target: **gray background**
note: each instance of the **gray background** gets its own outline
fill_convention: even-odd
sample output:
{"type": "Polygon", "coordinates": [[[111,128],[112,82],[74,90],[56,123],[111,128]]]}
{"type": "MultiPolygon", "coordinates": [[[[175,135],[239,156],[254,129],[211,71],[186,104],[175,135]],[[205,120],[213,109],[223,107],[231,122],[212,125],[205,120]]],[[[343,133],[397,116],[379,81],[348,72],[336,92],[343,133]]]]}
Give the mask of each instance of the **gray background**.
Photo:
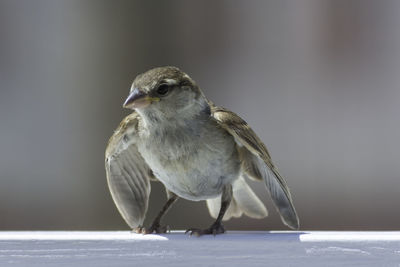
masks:
{"type": "MultiPolygon", "coordinates": [[[[398,229],[400,218],[398,207],[400,189],[399,170],[400,147],[399,143],[400,129],[398,114],[400,110],[400,1],[299,0],[287,1],[104,1],[11,1],[0,0],[0,230],[37,229],[128,229],[113,204],[107,188],[104,169],[104,151],[107,140],[121,119],[128,114],[121,105],[135,76],[153,66],[176,65],[193,77],[211,100],[238,113],[247,121],[265,142],[282,174],[287,177],[301,221],[302,229],[332,229],[347,230],[398,229]]],[[[181,201],[171,211],[165,221],[174,229],[208,226],[212,221],[203,202],[181,201]]],[[[270,209],[270,217],[262,220],[242,218],[226,222],[228,229],[286,229],[280,221],[263,186],[251,183],[270,209]]],[[[153,218],[166,197],[161,185],[154,183],[148,217],[153,218]]]]}

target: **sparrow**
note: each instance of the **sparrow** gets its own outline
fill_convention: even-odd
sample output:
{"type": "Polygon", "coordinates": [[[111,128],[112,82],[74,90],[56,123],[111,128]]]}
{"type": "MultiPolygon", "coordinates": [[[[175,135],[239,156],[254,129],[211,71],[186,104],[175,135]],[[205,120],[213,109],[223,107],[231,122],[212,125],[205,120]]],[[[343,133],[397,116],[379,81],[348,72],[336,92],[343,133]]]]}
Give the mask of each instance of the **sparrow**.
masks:
{"type": "Polygon", "coordinates": [[[123,107],[132,110],[131,114],[124,118],[109,140],[105,154],[105,166],[108,186],[115,204],[126,223],[136,232],[146,234],[167,232],[167,227],[161,225],[161,220],[171,206],[179,198],[195,201],[205,200],[211,216],[217,220],[207,229],[190,228],[185,232],[193,235],[221,234],[225,232],[222,221],[244,214],[253,218],[265,218],[268,214],[267,209],[245,181],[249,178],[265,184],[284,224],[293,229],[299,229],[299,221],[288,186],[272,161],[267,148],[246,122],[234,113],[224,108],[216,106],[206,98],[197,84],[185,73],[176,67],[169,66],[152,69],[136,77],[123,107]],[[159,181],[165,186],[168,200],[148,228],[142,226],[148,206],[151,187],[149,181],[159,181]]]}

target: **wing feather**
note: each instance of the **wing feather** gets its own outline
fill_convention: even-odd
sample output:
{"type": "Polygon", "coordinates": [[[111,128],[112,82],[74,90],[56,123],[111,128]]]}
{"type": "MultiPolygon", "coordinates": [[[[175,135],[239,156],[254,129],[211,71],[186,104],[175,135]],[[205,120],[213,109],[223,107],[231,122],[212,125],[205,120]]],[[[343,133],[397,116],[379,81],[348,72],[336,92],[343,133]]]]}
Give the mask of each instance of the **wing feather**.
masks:
{"type": "Polygon", "coordinates": [[[289,189],[285,181],[272,162],[271,157],[267,149],[263,143],[245,121],[233,112],[220,107],[216,107],[211,102],[211,111],[213,116],[219,124],[222,127],[232,135],[238,145],[242,163],[242,170],[249,176],[256,180],[264,180],[272,199],[280,214],[283,222],[290,227],[294,229],[299,229],[299,220],[295,209],[293,203],[289,189]]]}
{"type": "Polygon", "coordinates": [[[106,156],[105,165],[108,185],[114,202],[123,218],[132,229],[142,225],[147,211],[150,192],[150,179],[153,178],[151,171],[140,154],[135,143],[137,134],[138,116],[135,112],[125,118],[121,123],[110,139],[106,151],[106,156]]]}

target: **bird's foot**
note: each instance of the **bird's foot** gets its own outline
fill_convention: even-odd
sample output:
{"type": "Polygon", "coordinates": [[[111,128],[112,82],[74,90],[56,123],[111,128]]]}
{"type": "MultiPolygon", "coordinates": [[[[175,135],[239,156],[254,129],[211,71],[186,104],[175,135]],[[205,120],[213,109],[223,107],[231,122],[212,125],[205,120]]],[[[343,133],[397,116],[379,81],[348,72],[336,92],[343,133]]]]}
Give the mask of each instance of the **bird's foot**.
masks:
{"type": "Polygon", "coordinates": [[[220,223],[214,223],[212,226],[206,229],[201,229],[191,228],[186,231],[185,234],[189,233],[191,237],[193,235],[194,235],[198,237],[204,235],[211,235],[211,234],[215,236],[215,235],[225,233],[225,230],[222,224],[220,223]]]}
{"type": "Polygon", "coordinates": [[[157,223],[153,223],[150,227],[146,228],[147,227],[140,226],[134,229],[133,230],[132,232],[140,234],[150,234],[154,233],[159,234],[170,232],[170,230],[169,226],[161,226],[161,225],[157,223]]]}

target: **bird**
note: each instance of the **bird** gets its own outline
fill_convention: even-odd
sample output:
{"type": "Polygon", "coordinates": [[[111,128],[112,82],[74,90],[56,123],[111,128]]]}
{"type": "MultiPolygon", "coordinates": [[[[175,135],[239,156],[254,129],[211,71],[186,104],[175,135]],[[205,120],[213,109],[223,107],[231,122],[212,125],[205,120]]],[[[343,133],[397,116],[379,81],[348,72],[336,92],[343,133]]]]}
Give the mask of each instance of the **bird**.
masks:
{"type": "Polygon", "coordinates": [[[149,234],[154,233],[166,233],[169,228],[161,224],[162,218],[176,201],[181,198],[193,201],[206,201],[209,213],[216,220],[206,229],[190,228],[185,232],[196,236],[221,234],[226,232],[222,222],[244,214],[252,218],[265,218],[268,214],[266,207],[249,186],[246,179],[250,179],[264,183],[284,224],[293,229],[299,229],[299,221],[287,183],[277,170],[265,145],[244,120],[234,113],[209,101],[195,81],[178,67],[166,66],[151,69],[139,75],[134,79],[128,96],[123,104],[123,108],[129,109],[133,112],[124,118],[109,140],[105,154],[105,165],[107,182],[113,201],[124,220],[135,233],[149,234]],[[152,180],[160,182],[166,187],[167,201],[148,228],[143,225],[148,206],[152,180]]]}

